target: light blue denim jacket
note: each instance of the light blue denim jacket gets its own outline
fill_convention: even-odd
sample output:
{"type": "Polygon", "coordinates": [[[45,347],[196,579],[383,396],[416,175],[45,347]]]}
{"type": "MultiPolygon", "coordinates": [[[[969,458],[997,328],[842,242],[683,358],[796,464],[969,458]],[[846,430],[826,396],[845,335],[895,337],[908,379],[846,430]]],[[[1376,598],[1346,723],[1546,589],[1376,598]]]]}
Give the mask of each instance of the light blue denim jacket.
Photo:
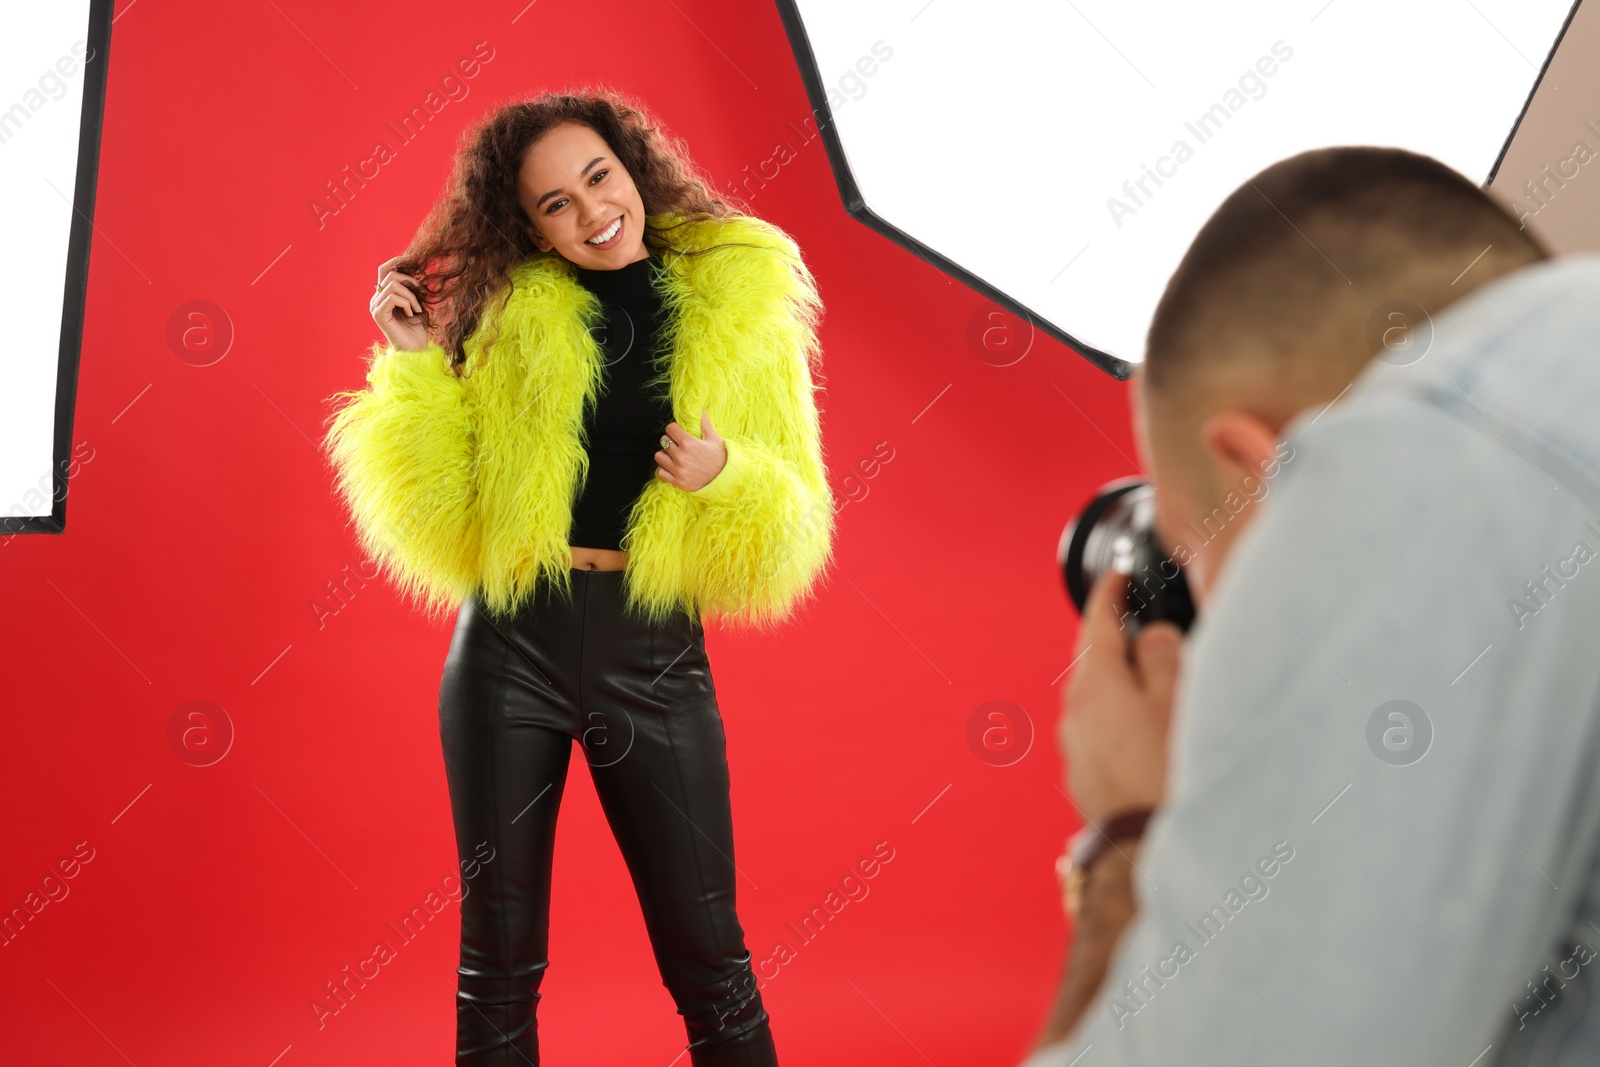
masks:
{"type": "Polygon", "coordinates": [[[1152,823],[1137,861],[1138,917],[1120,940],[1105,983],[1071,1040],[1027,1059],[1026,1067],[1193,1066],[1492,1067],[1600,1064],[1600,494],[1600,255],[1546,261],[1496,280],[1447,309],[1396,365],[1376,359],[1332,407],[1299,415],[1283,435],[1293,448],[1219,576],[1213,598],[1189,637],[1175,710],[1167,804],[1152,823]]]}

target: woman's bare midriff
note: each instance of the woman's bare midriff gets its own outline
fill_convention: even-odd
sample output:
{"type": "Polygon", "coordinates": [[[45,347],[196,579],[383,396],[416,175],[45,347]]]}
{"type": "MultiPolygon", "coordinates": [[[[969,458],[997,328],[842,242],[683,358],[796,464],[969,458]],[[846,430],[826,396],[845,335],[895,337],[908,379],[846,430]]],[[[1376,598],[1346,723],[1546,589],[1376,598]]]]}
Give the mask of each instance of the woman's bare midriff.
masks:
{"type": "Polygon", "coordinates": [[[626,551],[589,548],[585,547],[570,547],[573,569],[605,571],[624,570],[626,565],[627,555],[626,551]]]}

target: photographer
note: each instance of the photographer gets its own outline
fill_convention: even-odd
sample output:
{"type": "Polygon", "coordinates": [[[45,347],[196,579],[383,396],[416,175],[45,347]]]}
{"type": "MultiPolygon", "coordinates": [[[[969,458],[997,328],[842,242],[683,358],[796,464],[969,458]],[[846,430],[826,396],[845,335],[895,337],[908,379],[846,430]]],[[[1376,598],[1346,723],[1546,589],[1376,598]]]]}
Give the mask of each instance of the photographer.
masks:
{"type": "Polygon", "coordinates": [[[1600,550],[1600,257],[1553,258],[1478,186],[1432,159],[1396,149],[1357,147],[1310,151],[1270,166],[1230,195],[1196,236],[1155,311],[1133,404],[1143,460],[1156,491],[1158,536],[1185,573],[1200,613],[1186,643],[1171,623],[1147,624],[1130,643],[1121,579],[1099,581],[1087,608],[1059,729],[1072,794],[1091,828],[1075,840],[1065,881],[1075,910],[1073,946],[1054,1011],[1025,1067],[1197,1064],[1399,1067],[1593,1063],[1600,1059],[1600,1005],[1590,964],[1600,943],[1600,566],[1589,566],[1600,550]]]}

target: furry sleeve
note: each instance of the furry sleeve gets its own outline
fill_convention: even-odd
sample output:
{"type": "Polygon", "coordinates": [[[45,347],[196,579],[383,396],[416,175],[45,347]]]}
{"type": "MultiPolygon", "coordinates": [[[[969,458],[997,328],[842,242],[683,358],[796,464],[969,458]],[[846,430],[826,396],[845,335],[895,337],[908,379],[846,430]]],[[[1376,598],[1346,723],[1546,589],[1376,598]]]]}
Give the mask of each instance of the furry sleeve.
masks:
{"type": "Polygon", "coordinates": [[[833,558],[834,502],[828,480],[811,368],[820,355],[814,327],[819,306],[809,272],[793,257],[799,288],[791,290],[790,313],[778,335],[752,347],[764,355],[752,364],[746,390],[750,419],[737,433],[723,434],[727,464],[708,484],[688,495],[698,503],[696,543],[703,554],[693,571],[702,574],[702,602],[740,624],[764,626],[781,621],[809,595],[833,558]]]}
{"type": "Polygon", "coordinates": [[[476,444],[466,383],[451,371],[447,354],[437,343],[419,351],[397,350],[380,341],[372,347],[365,390],[338,393],[328,399],[340,402],[322,444],[335,469],[337,489],[356,524],[359,543],[405,598],[432,620],[447,618],[476,587],[481,532],[476,505],[476,444]]]}

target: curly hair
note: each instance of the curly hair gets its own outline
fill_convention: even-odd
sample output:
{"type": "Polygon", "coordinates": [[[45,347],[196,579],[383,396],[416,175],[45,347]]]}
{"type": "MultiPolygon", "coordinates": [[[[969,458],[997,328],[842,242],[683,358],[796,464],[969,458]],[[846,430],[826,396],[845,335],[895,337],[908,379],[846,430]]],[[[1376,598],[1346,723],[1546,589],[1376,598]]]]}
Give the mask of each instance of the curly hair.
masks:
{"type": "Polygon", "coordinates": [[[458,373],[466,358],[463,346],[481,320],[487,303],[497,295],[509,297],[511,269],[538,256],[561,258],[559,251],[541,252],[526,232],[527,217],[518,197],[518,174],[531,148],[551,129],[571,121],[591,127],[606,143],[637,186],[647,217],[672,212],[684,217],[668,228],[647,220],[643,239],[650,253],[702,254],[725,245],[715,245],[693,252],[675,246],[672,232],[692,222],[747,212],[715,195],[677,137],[667,134],[643,105],[614,89],[601,87],[580,92],[548,93],[497,108],[461,138],[449,184],[415,234],[395,269],[418,280],[426,330],[451,355],[451,365],[458,373]]]}

